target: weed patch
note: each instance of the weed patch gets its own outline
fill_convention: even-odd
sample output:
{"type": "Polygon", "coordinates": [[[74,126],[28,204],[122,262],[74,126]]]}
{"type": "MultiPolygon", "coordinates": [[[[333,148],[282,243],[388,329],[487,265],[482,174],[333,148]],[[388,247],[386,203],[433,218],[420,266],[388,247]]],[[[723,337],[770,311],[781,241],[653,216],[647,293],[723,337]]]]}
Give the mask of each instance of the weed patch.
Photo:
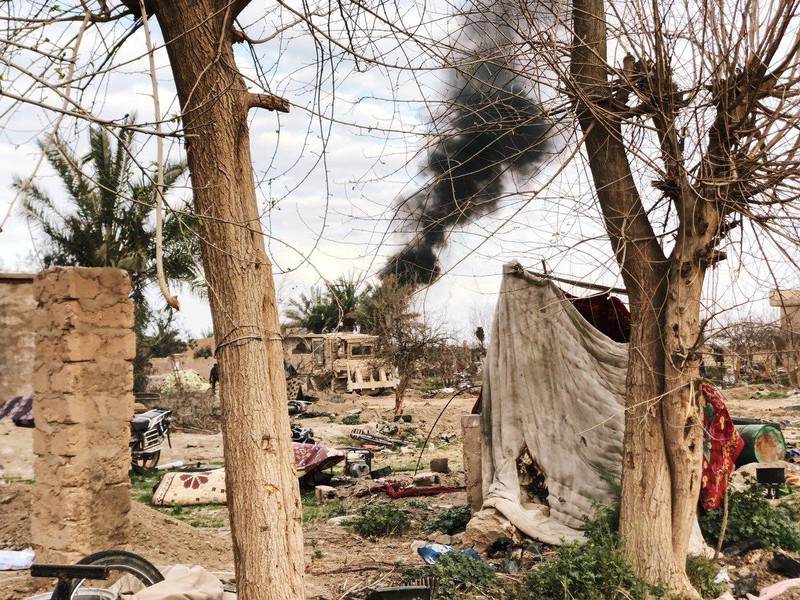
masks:
{"type": "Polygon", "coordinates": [[[715,579],[719,573],[719,569],[710,559],[700,556],[691,556],[687,558],[686,569],[687,574],[690,581],[697,591],[705,598],[717,598],[723,594],[727,588],[725,584],[721,582],[715,582],[715,579]]]}
{"type": "MultiPolygon", "coordinates": [[[[423,569],[407,569],[404,574],[407,581],[411,581],[424,577],[435,577],[437,581],[436,588],[436,598],[443,600],[459,600],[469,597],[471,593],[476,593],[491,597],[498,597],[488,592],[497,580],[496,573],[489,563],[478,560],[459,552],[450,552],[439,557],[435,564],[423,569]]],[[[549,596],[536,596],[537,600],[549,596]]]]}
{"type": "Polygon", "coordinates": [[[322,504],[312,495],[305,495],[301,498],[303,511],[303,522],[306,523],[326,520],[333,517],[345,515],[348,512],[341,499],[334,499],[322,504]]]}
{"type": "MultiPolygon", "coordinates": [[[[742,541],[759,540],[766,546],[794,552],[800,551],[800,506],[793,502],[778,502],[770,501],[765,498],[764,488],[750,478],[748,488],[741,491],[731,491],[729,499],[729,515],[724,544],[727,546],[742,541]]],[[[706,540],[712,546],[716,545],[720,532],[723,510],[709,511],[699,519],[701,529],[706,540]]]]}
{"type": "Polygon", "coordinates": [[[526,575],[510,596],[516,600],[537,600],[541,598],[568,598],[576,600],[645,600],[649,597],[665,597],[665,590],[651,586],[636,576],[619,551],[617,528],[619,514],[617,506],[598,509],[595,520],[587,524],[585,545],[569,544],[560,547],[555,558],[543,562],[538,568],[526,575]]]}
{"type": "Polygon", "coordinates": [[[465,531],[467,525],[472,515],[470,507],[466,506],[456,506],[445,510],[441,513],[427,522],[423,530],[429,533],[439,531],[448,535],[453,535],[465,531]]]}
{"type": "Polygon", "coordinates": [[[398,537],[410,529],[410,520],[407,514],[392,504],[376,504],[364,506],[360,509],[359,514],[353,521],[346,525],[363,538],[398,537]]]}

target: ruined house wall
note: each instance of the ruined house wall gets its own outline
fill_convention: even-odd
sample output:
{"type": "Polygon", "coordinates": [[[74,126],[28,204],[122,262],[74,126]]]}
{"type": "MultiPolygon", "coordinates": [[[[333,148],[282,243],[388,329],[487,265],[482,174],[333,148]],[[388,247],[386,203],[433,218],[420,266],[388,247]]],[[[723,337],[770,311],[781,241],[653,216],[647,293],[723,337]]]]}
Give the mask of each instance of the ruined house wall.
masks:
{"type": "Polygon", "coordinates": [[[35,459],[35,477],[31,532],[38,562],[73,562],[92,552],[124,546],[130,539],[129,422],[133,413],[133,379],[132,360],[135,354],[135,336],[133,332],[133,308],[129,299],[130,281],[126,272],[115,269],[57,268],[40,274],[35,283],[35,297],[38,305],[33,318],[36,335],[36,355],[33,379],[35,430],[33,436],[35,459]]]}
{"type": "Polygon", "coordinates": [[[781,308],[781,324],[782,334],[786,347],[783,354],[783,361],[790,379],[795,385],[800,386],[800,290],[773,290],[770,296],[770,305],[781,308]]]}
{"type": "Polygon", "coordinates": [[[0,341],[0,404],[11,398],[18,396],[28,395],[32,393],[31,377],[33,372],[35,348],[33,332],[31,330],[31,316],[36,305],[33,293],[34,274],[0,273],[0,330],[2,337],[0,341]]]}

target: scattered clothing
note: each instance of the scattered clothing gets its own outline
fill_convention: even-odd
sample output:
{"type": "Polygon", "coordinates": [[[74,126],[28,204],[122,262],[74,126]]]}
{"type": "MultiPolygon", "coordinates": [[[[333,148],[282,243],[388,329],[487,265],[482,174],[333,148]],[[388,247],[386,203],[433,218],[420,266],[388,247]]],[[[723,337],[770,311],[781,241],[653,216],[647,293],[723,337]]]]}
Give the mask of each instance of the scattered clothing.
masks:
{"type": "Polygon", "coordinates": [[[27,570],[33,563],[35,555],[33,550],[29,548],[28,549],[19,551],[9,550],[0,550],[0,571],[5,570],[27,570]]]}

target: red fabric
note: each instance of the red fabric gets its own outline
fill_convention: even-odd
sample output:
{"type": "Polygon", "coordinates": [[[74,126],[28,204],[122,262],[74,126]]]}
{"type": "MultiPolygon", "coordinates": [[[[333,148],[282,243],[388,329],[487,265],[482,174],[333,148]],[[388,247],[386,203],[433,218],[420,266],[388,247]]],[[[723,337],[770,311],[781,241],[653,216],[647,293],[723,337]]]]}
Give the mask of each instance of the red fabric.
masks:
{"type": "Polygon", "coordinates": [[[735,462],[744,447],[744,442],[731,420],[722,395],[711,385],[702,383],[702,393],[705,401],[704,414],[704,430],[702,480],[700,494],[700,504],[706,510],[716,510],[722,503],[730,474],[735,469],[735,462]]]}
{"type": "Polygon", "coordinates": [[[585,319],[597,329],[616,342],[627,343],[630,337],[631,317],[627,308],[621,300],[606,293],[587,297],[577,297],[562,291],[565,296],[585,319]]]}
{"type": "Polygon", "coordinates": [[[466,489],[465,487],[440,487],[418,488],[413,487],[405,488],[401,488],[400,484],[391,481],[387,481],[382,484],[369,487],[371,488],[358,491],[352,496],[359,498],[374,494],[381,492],[385,492],[393,499],[409,497],[429,496],[462,491],[466,489]]]}

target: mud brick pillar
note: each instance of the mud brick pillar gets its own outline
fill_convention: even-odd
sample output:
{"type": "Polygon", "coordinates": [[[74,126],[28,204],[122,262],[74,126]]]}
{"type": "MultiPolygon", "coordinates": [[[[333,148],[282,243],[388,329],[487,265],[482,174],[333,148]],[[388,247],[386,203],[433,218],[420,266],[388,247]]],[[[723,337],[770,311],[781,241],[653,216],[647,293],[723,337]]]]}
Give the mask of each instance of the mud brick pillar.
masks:
{"type": "Polygon", "coordinates": [[[32,316],[36,333],[36,353],[33,380],[35,479],[30,533],[37,553],[37,562],[73,562],[92,552],[125,546],[130,540],[129,422],[133,413],[133,360],[135,353],[135,335],[133,331],[133,306],[128,297],[132,285],[126,272],[111,268],[73,268],[53,268],[38,275],[34,287],[37,308],[32,316]]]}

